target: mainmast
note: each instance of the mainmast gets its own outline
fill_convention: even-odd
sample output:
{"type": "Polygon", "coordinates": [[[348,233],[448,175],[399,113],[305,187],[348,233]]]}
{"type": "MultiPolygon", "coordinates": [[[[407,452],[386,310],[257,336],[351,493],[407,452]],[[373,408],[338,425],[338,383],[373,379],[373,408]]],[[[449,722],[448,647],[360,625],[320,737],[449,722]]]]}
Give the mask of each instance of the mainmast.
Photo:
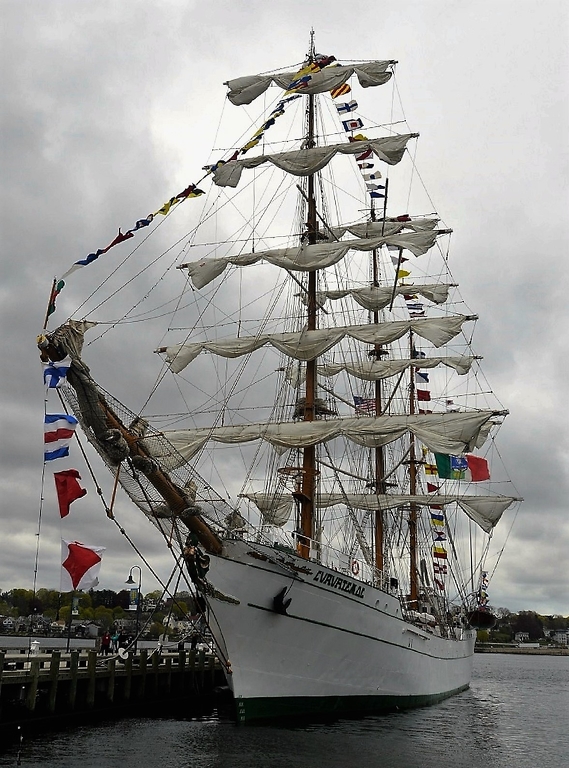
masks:
{"type": "MultiPolygon", "coordinates": [[[[301,536],[297,540],[297,550],[302,557],[309,558],[310,548],[314,532],[314,503],[316,468],[316,451],[315,446],[304,447],[303,454],[300,529],[301,536]]],[[[307,362],[304,413],[304,421],[313,421],[315,417],[316,375],[316,358],[307,362]]],[[[317,219],[314,175],[309,175],[308,180],[307,198],[308,202],[307,233],[309,244],[315,244],[317,240],[317,219]]],[[[308,277],[307,314],[307,330],[317,329],[317,310],[316,293],[317,275],[316,271],[310,271],[308,277]]],[[[315,95],[309,95],[307,113],[307,135],[305,146],[310,149],[315,146],[315,95]]],[[[309,62],[315,61],[314,32],[311,31],[309,62]]]]}
{"type": "MultiPolygon", "coordinates": [[[[416,502],[411,502],[408,521],[409,531],[410,563],[410,586],[409,603],[411,608],[417,610],[418,600],[417,559],[417,530],[418,508],[416,502]]],[[[416,495],[417,491],[417,471],[415,437],[410,433],[409,475],[410,477],[410,495],[416,495]]],[[[409,412],[412,416],[415,412],[415,387],[413,370],[411,372],[409,390],[409,412]]],[[[413,345],[413,333],[410,332],[409,342],[410,346],[410,357],[412,357],[413,345]]]]}
{"type": "MultiPolygon", "coordinates": [[[[381,573],[384,569],[384,527],[383,512],[380,508],[375,513],[374,538],[374,554],[375,568],[381,573]]],[[[376,494],[381,495],[386,494],[385,473],[385,456],[383,446],[374,448],[374,486],[376,494]]],[[[374,249],[372,253],[372,281],[374,287],[379,287],[380,282],[378,250],[374,249]]],[[[383,407],[382,400],[382,389],[381,380],[377,379],[374,386],[375,392],[375,416],[381,416],[383,407]]],[[[379,361],[384,351],[380,345],[374,345],[374,358],[379,361]]],[[[386,179],[383,218],[385,223],[387,203],[388,182],[386,179]]],[[[372,204],[370,212],[372,221],[376,221],[376,212],[372,199],[372,204]]],[[[376,309],[373,313],[373,324],[379,324],[379,313],[376,309]]]]}

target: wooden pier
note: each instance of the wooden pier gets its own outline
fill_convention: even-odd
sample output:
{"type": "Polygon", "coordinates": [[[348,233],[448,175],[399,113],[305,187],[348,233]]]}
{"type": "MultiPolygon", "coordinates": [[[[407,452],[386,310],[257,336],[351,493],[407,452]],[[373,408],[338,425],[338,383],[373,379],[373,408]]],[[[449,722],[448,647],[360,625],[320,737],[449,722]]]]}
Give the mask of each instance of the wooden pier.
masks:
{"type": "Polygon", "coordinates": [[[65,652],[55,650],[48,653],[8,653],[0,650],[0,730],[6,733],[18,726],[52,722],[59,720],[78,722],[88,719],[92,715],[113,717],[158,712],[166,714],[174,708],[193,714],[211,705],[215,689],[226,685],[224,671],[215,656],[202,650],[154,651],[141,650],[136,654],[130,652],[123,658],[115,655],[103,656],[95,650],[65,652]]]}

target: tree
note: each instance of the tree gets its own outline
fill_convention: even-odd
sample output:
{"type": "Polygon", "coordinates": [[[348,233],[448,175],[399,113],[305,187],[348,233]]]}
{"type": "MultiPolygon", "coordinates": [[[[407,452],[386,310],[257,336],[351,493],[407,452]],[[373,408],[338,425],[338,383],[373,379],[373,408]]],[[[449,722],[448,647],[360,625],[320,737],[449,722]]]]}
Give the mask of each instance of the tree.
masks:
{"type": "Polygon", "coordinates": [[[494,614],[498,619],[511,620],[514,615],[508,608],[504,607],[499,607],[494,610],[494,614]]]}
{"type": "Polygon", "coordinates": [[[520,611],[514,619],[512,623],[512,627],[514,634],[518,632],[524,632],[529,634],[530,640],[538,640],[543,637],[543,623],[537,613],[530,611],[520,611]]]}
{"type": "Polygon", "coordinates": [[[129,607],[130,601],[130,590],[122,590],[116,594],[114,606],[117,607],[119,606],[126,611],[129,607]]]}
{"type": "Polygon", "coordinates": [[[36,595],[43,605],[43,613],[46,615],[49,608],[55,612],[59,606],[60,602],[60,595],[59,591],[51,589],[40,588],[37,592],[36,595]]]}
{"type": "Polygon", "coordinates": [[[164,626],[160,622],[155,622],[150,625],[148,630],[147,635],[150,639],[157,639],[164,634],[165,630],[164,626]]]}
{"type": "Polygon", "coordinates": [[[116,604],[116,593],[112,590],[90,590],[90,593],[92,601],[92,607],[96,609],[100,606],[103,606],[112,609],[116,604]]]}
{"type": "Polygon", "coordinates": [[[13,589],[9,594],[9,599],[12,605],[17,611],[17,616],[28,616],[32,611],[30,608],[30,603],[34,596],[32,590],[22,589],[13,589]]]}
{"type": "Polygon", "coordinates": [[[566,619],[560,615],[551,615],[549,616],[540,616],[541,621],[542,620],[544,627],[550,630],[564,630],[568,628],[568,624],[566,619]]]}
{"type": "Polygon", "coordinates": [[[107,629],[113,624],[114,618],[113,610],[103,605],[99,605],[98,607],[94,609],[94,617],[96,621],[101,623],[104,628],[107,629]]]}

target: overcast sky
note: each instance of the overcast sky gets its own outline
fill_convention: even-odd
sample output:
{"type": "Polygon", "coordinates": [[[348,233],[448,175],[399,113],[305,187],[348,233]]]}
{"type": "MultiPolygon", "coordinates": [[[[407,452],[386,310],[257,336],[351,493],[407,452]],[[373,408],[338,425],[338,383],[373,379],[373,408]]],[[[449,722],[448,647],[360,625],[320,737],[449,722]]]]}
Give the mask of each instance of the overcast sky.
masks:
{"type": "MultiPolygon", "coordinates": [[[[474,2],[427,0],[351,4],[334,0],[315,2],[148,0],[0,0],[2,87],[1,118],[1,339],[5,373],[1,380],[0,513],[0,590],[33,585],[42,478],[44,393],[34,337],[41,331],[51,280],[89,252],[107,245],[121,226],[124,230],[201,175],[200,167],[208,161],[229,78],[285,67],[302,61],[313,25],[319,51],[344,59],[397,59],[398,81],[409,124],[420,133],[419,164],[439,213],[453,230],[453,272],[469,305],[479,314],[477,350],[484,354],[484,372],[510,414],[500,434],[500,449],[519,494],[525,498],[490,590],[492,605],[569,615],[569,500],[567,388],[568,258],[569,10],[565,0],[478,0],[474,2]]],[[[99,588],[121,589],[132,565],[140,563],[113,522],[107,521],[86,470],[81,469],[89,493],[74,518],[75,528],[61,526],[48,466],[41,526],[38,586],[59,586],[59,541],[62,534],[106,547],[99,588]]],[[[164,578],[170,563],[152,526],[121,498],[116,512],[122,524],[164,578]]],[[[60,299],[58,322],[76,307],[121,257],[117,249],[68,284],[60,299]]],[[[130,372],[118,378],[135,393],[151,348],[121,350],[130,372]]],[[[143,567],[143,592],[157,584],[143,567]]],[[[187,204],[185,228],[191,229],[191,206],[187,204]]],[[[513,519],[504,514],[502,539],[513,519]]]]}

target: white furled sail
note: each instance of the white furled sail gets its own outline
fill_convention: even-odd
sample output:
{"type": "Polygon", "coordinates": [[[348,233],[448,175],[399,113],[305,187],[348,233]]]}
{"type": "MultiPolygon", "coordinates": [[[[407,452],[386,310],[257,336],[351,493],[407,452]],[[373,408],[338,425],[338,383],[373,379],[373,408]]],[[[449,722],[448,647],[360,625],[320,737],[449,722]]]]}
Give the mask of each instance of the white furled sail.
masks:
{"type": "Polygon", "coordinates": [[[359,379],[369,381],[376,381],[398,375],[409,368],[433,368],[444,365],[454,369],[459,375],[467,375],[473,363],[480,356],[462,356],[458,357],[430,356],[429,358],[415,359],[407,359],[403,358],[391,360],[375,361],[360,361],[337,363],[321,363],[318,367],[319,374],[328,377],[334,376],[343,371],[359,379]]]}
{"type": "Polygon", "coordinates": [[[348,143],[334,144],[276,154],[265,154],[249,158],[229,161],[224,163],[218,163],[213,171],[213,181],[217,186],[226,187],[237,187],[241,177],[243,169],[250,169],[255,168],[267,162],[294,176],[307,176],[312,175],[324,168],[336,154],[359,155],[367,150],[371,151],[378,159],[390,165],[395,165],[401,161],[409,139],[419,137],[417,133],[394,135],[371,140],[359,140],[348,143]]]}
{"type": "Polygon", "coordinates": [[[314,244],[304,244],[293,247],[263,251],[213,259],[206,258],[193,262],[187,262],[178,266],[187,269],[195,288],[200,289],[204,287],[223,272],[229,264],[242,267],[251,265],[263,260],[287,270],[304,272],[323,269],[338,263],[350,250],[363,251],[372,251],[384,245],[409,250],[416,256],[426,253],[434,244],[437,237],[442,234],[446,234],[451,230],[438,230],[386,236],[376,234],[372,237],[345,241],[337,241],[314,244]]]}
{"type": "MultiPolygon", "coordinates": [[[[447,301],[450,288],[457,284],[411,284],[407,283],[393,287],[371,286],[362,288],[340,289],[333,289],[325,291],[317,291],[316,300],[319,307],[324,307],[327,300],[338,300],[350,296],[357,304],[370,311],[378,311],[388,306],[392,301],[394,297],[415,294],[419,295],[436,304],[442,304],[447,301]]],[[[300,297],[306,302],[304,293],[300,297]]]]}
{"type": "MultiPolygon", "coordinates": [[[[387,69],[396,61],[373,61],[345,66],[339,65],[327,68],[310,74],[310,79],[302,85],[302,92],[308,94],[315,94],[324,93],[345,83],[354,73],[357,77],[361,86],[365,88],[384,84],[392,77],[392,73],[387,69]]],[[[283,72],[269,75],[259,75],[236,78],[224,83],[229,89],[227,97],[230,102],[237,106],[250,104],[259,96],[273,83],[286,91],[298,75],[294,72],[283,72]]]]}
{"type": "Polygon", "coordinates": [[[451,316],[436,318],[420,318],[413,320],[395,321],[374,325],[363,325],[276,334],[262,334],[256,337],[224,339],[216,341],[176,345],[159,349],[158,352],[164,353],[172,371],[177,373],[182,370],[204,350],[223,357],[234,358],[249,354],[269,344],[288,356],[298,360],[312,360],[321,355],[347,337],[369,344],[385,344],[399,339],[411,330],[418,336],[431,342],[437,348],[448,342],[461,331],[463,324],[467,321],[476,319],[476,316],[451,316]]]}
{"type": "Polygon", "coordinates": [[[368,221],[346,225],[342,225],[331,228],[331,233],[335,238],[340,239],[348,232],[358,237],[367,238],[379,235],[389,236],[400,233],[404,229],[409,229],[415,232],[427,230],[433,230],[439,222],[439,218],[414,218],[407,216],[403,216],[399,220],[395,219],[368,221]]]}
{"type": "Polygon", "coordinates": [[[504,413],[495,411],[478,411],[480,412],[441,413],[410,415],[395,415],[372,417],[333,418],[328,420],[237,425],[233,426],[166,431],[164,435],[173,449],[166,451],[164,445],[151,438],[145,439],[144,444],[154,458],[165,467],[174,468],[188,461],[210,440],[217,442],[231,444],[245,443],[261,439],[279,448],[298,448],[324,443],[342,435],[356,444],[371,448],[385,445],[401,437],[407,432],[411,432],[433,451],[445,453],[460,453],[471,450],[483,443],[486,437],[482,428],[495,416],[504,413]]]}
{"type": "MultiPolygon", "coordinates": [[[[482,496],[451,494],[421,495],[402,494],[395,496],[391,495],[342,493],[322,493],[316,498],[315,505],[321,509],[339,505],[344,505],[351,508],[365,511],[386,510],[401,508],[404,512],[411,503],[429,507],[445,507],[456,502],[469,517],[481,527],[488,534],[498,522],[506,509],[520,499],[516,497],[492,496],[482,496]]],[[[263,493],[246,493],[242,495],[254,503],[261,512],[266,523],[282,527],[289,519],[293,509],[294,501],[290,495],[263,493]]]]}

